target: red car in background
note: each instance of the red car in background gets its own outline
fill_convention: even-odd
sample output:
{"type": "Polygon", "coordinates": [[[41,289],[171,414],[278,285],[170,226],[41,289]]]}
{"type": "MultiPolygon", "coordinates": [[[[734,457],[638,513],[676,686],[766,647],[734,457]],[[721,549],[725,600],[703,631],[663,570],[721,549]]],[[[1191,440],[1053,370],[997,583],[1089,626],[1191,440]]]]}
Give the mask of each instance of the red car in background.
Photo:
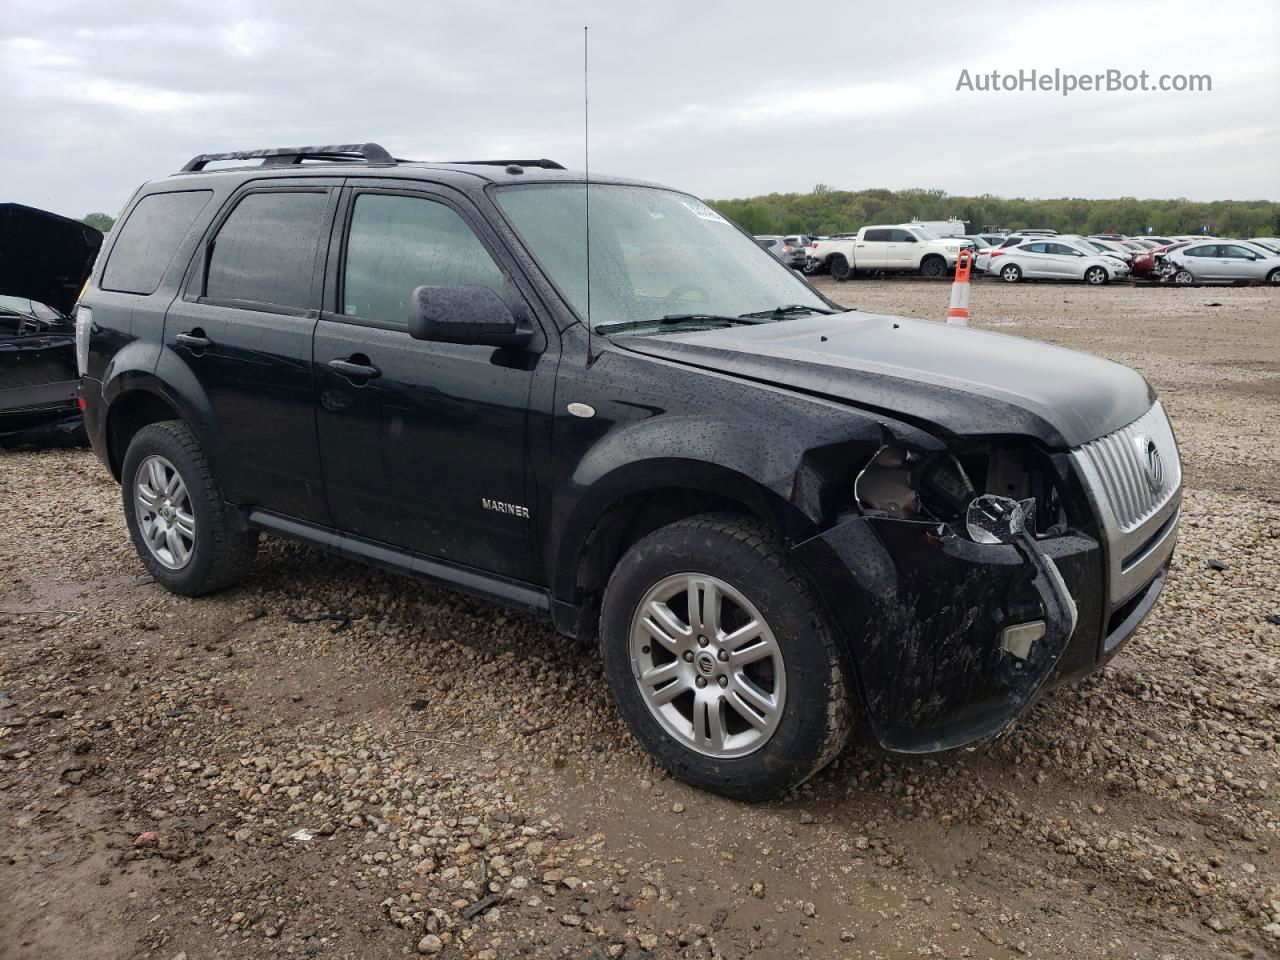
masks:
{"type": "Polygon", "coordinates": [[[1174,250],[1187,246],[1192,241],[1179,241],[1174,243],[1158,247],[1134,257],[1130,264],[1131,274],[1134,280],[1150,280],[1157,264],[1157,257],[1174,250]]]}

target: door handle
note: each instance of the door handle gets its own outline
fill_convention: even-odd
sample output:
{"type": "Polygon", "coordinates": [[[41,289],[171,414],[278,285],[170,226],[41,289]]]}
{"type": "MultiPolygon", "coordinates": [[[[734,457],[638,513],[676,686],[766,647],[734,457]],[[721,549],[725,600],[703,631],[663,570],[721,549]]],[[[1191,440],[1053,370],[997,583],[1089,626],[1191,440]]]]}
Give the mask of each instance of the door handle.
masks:
{"type": "Polygon", "coordinates": [[[355,362],[357,358],[347,359],[335,359],[328,362],[330,368],[348,379],[356,379],[367,380],[376,378],[380,376],[380,369],[367,361],[367,359],[360,357],[366,362],[355,362]]]}
{"type": "Polygon", "coordinates": [[[176,342],[189,348],[195,351],[201,351],[210,348],[213,344],[211,340],[204,336],[204,331],[198,327],[186,333],[180,333],[175,336],[176,342]]]}

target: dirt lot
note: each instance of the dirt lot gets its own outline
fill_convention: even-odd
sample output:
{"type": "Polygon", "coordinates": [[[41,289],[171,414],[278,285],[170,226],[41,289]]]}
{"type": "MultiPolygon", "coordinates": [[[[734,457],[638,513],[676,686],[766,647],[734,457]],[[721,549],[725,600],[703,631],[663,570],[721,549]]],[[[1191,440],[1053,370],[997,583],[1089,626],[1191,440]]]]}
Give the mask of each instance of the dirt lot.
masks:
{"type": "MultiPolygon", "coordinates": [[[[696,792],[664,777],[632,741],[611,705],[597,659],[542,624],[442,589],[388,576],[286,542],[265,541],[255,577],[242,587],[199,601],[171,597],[145,578],[125,535],[116,487],[89,451],[0,454],[0,958],[68,958],[320,956],[367,959],[436,953],[443,957],[1123,957],[1160,958],[1270,956],[1280,951],[1280,626],[1265,619],[1280,616],[1280,295],[1269,289],[1139,289],[975,284],[975,324],[1097,352],[1139,367],[1160,389],[1181,438],[1189,486],[1181,544],[1169,590],[1137,636],[1104,673],[1053,694],[993,749],[911,759],[858,744],[792,799],[752,808],[696,792]],[[498,904],[474,917],[468,907],[491,890],[498,904]]],[[[865,310],[941,317],[947,285],[887,281],[821,282],[834,297],[865,310]]]]}

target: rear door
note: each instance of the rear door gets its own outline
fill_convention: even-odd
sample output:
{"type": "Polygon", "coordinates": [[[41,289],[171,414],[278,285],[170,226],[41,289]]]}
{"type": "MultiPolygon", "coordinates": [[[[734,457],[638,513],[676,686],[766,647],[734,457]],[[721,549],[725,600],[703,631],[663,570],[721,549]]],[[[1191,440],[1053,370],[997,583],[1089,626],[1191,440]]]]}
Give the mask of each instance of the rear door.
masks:
{"type": "Polygon", "coordinates": [[[165,317],[165,354],[184,365],[208,398],[208,420],[201,428],[221,450],[225,493],[234,502],[255,506],[316,523],[328,523],[316,437],[311,364],[312,336],[317,322],[327,230],[337,199],[338,178],[284,178],[252,182],[229,199],[197,248],[181,298],[176,299],[165,317]]]}
{"type": "Polygon", "coordinates": [[[864,230],[862,236],[855,241],[854,255],[856,268],[860,270],[873,269],[885,269],[896,255],[896,246],[890,242],[891,233],[889,229],[877,228],[864,230]]]}
{"type": "Polygon", "coordinates": [[[1032,278],[1043,278],[1051,276],[1047,262],[1047,244],[1042,241],[1023,243],[1011,250],[1007,256],[1007,260],[1014,260],[1022,270],[1024,276],[1032,278]]]}
{"type": "Polygon", "coordinates": [[[449,189],[416,182],[389,188],[387,181],[353,181],[343,199],[330,254],[323,312],[315,334],[316,414],[327,495],[335,527],[360,538],[514,579],[538,582],[530,517],[531,485],[527,472],[526,431],[531,387],[547,342],[535,319],[535,342],[523,350],[417,341],[406,332],[411,292],[420,285],[485,285],[499,292],[513,308],[532,318],[526,297],[499,255],[500,245],[467,200],[449,189]],[[370,376],[353,376],[341,364],[370,367],[370,376]]]}
{"type": "Polygon", "coordinates": [[[1222,277],[1219,260],[1219,244],[1200,244],[1187,248],[1184,253],[1186,267],[1196,280],[1216,280],[1222,277]]]}

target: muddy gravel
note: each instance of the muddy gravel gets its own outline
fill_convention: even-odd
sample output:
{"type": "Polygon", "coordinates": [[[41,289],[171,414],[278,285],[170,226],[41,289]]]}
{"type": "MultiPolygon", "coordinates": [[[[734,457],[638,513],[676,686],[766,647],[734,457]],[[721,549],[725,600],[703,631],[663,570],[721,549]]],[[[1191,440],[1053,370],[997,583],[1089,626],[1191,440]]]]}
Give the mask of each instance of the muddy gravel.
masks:
{"type": "MultiPolygon", "coordinates": [[[[1100,674],[1054,692],[993,748],[911,759],[860,743],[786,801],[750,807],[698,792],[665,777],[631,739],[609,699],[597,656],[539,622],[443,589],[379,573],[294,544],[266,539],[251,580],[211,598],[171,597],[147,578],[125,535],[117,487],[88,450],[0,453],[0,958],[405,957],[541,958],[1264,957],[1280,954],[1280,290],[978,285],[973,287],[974,325],[1091,350],[1136,366],[1159,388],[1181,440],[1188,484],[1181,543],[1165,597],[1124,651],[1100,674]]],[[[822,281],[825,292],[863,310],[940,318],[949,292],[943,283],[822,281]]]]}

